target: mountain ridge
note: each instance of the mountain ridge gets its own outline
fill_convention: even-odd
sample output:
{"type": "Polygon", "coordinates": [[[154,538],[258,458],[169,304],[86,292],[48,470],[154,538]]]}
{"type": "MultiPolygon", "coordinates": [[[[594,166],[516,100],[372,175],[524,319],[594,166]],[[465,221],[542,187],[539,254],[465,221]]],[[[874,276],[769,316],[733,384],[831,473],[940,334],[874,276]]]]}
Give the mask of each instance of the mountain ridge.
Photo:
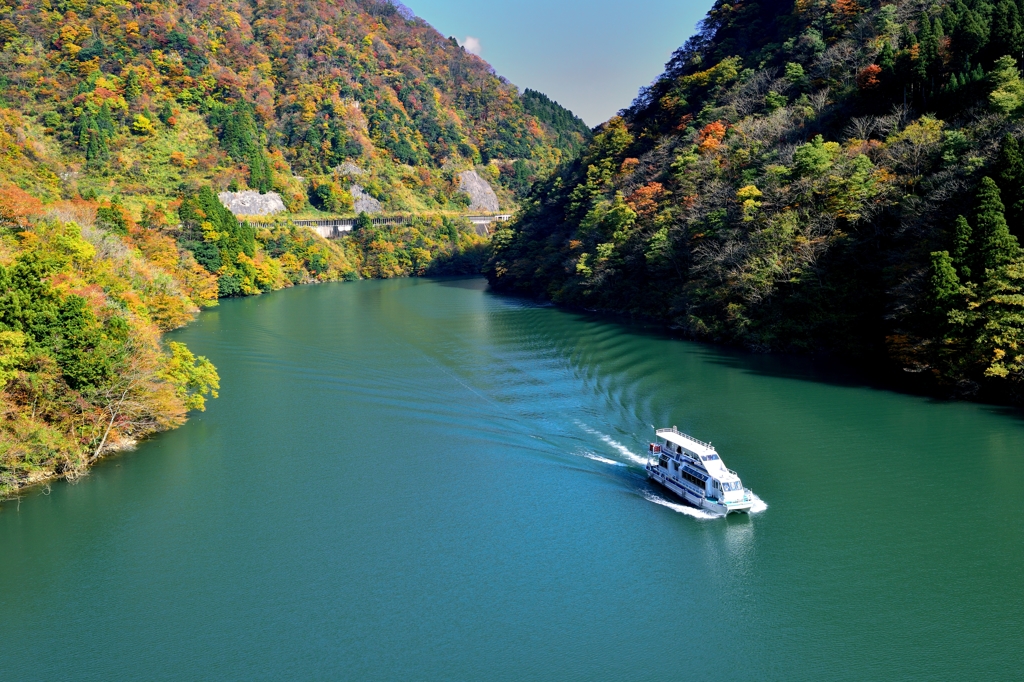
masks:
{"type": "MultiPolygon", "coordinates": [[[[220,191],[232,184],[280,192],[294,211],[318,202],[304,181],[313,177],[333,184],[341,196],[347,189],[332,169],[347,161],[362,164],[373,176],[370,190],[399,210],[459,210],[458,198],[451,185],[451,169],[481,168],[499,188],[553,166],[566,151],[582,146],[587,129],[555,129],[526,112],[519,91],[486,64],[395,3],[382,0],[220,1],[126,3],[88,0],[45,0],[41,4],[0,5],[4,99],[10,108],[33,115],[55,149],[50,162],[59,172],[76,174],[61,187],[51,183],[50,194],[105,191],[93,175],[112,180],[123,196],[157,197],[173,195],[173,182],[211,183],[220,191]],[[178,140],[169,134],[184,122],[198,140],[178,140]],[[171,165],[173,180],[159,177],[171,165]],[[408,169],[427,168],[426,176],[408,169]]],[[[514,203],[514,193],[506,190],[504,200],[514,203]]]]}

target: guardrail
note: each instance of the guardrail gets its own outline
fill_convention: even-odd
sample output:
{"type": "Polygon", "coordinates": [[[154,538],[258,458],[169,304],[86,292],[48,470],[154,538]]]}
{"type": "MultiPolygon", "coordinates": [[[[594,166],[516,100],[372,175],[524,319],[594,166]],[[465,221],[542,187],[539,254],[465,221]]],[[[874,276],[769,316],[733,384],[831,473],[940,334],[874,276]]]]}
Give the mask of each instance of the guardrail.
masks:
{"type": "Polygon", "coordinates": [[[710,449],[714,449],[711,443],[701,441],[689,435],[679,431],[674,425],[672,428],[657,429],[656,434],[671,433],[678,435],[688,440],[710,449]]]}
{"type": "MultiPolygon", "coordinates": [[[[355,226],[358,218],[323,218],[321,219],[289,219],[292,224],[314,230],[321,236],[328,239],[341,237],[341,233],[351,232],[355,226]]],[[[487,226],[494,222],[506,222],[512,219],[512,214],[499,214],[497,215],[482,215],[460,216],[476,226],[487,226]]],[[[409,215],[399,216],[370,216],[371,224],[375,226],[394,225],[404,225],[409,223],[417,216],[409,215]]],[[[271,224],[279,220],[272,216],[246,216],[243,221],[252,225],[271,224]]]]}

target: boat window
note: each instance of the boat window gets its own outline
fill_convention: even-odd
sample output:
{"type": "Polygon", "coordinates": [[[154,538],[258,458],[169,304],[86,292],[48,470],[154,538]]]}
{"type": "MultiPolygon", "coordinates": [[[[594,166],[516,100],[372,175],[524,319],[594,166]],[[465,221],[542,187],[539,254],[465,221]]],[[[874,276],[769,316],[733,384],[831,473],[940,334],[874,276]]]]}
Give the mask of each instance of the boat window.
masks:
{"type": "Polygon", "coordinates": [[[681,470],[681,475],[683,479],[693,484],[702,489],[705,487],[705,481],[698,477],[685,470],[681,470]]]}
{"type": "Polygon", "coordinates": [[[713,454],[701,459],[705,459],[707,461],[715,461],[720,460],[720,458],[717,454],[713,454]]]}

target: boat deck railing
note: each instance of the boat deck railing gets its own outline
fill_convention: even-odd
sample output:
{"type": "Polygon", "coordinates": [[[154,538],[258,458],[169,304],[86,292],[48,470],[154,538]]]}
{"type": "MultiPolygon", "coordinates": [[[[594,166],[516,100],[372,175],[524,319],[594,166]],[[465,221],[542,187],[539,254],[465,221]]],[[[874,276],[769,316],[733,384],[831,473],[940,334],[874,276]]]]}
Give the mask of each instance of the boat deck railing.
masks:
{"type": "Polygon", "coordinates": [[[701,441],[685,433],[679,431],[676,426],[669,428],[657,429],[656,434],[671,433],[678,435],[688,440],[712,450],[714,449],[710,442],[701,441]]]}

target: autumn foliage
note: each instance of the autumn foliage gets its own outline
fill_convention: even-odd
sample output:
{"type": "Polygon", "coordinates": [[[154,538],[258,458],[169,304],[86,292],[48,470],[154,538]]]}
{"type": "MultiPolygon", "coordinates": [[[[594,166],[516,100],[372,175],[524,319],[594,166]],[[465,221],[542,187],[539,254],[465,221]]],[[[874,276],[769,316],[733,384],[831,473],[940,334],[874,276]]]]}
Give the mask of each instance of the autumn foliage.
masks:
{"type": "Polygon", "coordinates": [[[709,153],[718,150],[721,146],[727,131],[726,127],[722,121],[714,121],[701,128],[698,138],[698,150],[702,153],[709,153]]]}
{"type": "Polygon", "coordinates": [[[876,88],[880,85],[880,76],[882,72],[881,67],[876,64],[870,64],[858,73],[856,79],[857,85],[860,90],[870,90],[876,88]]]}
{"type": "Polygon", "coordinates": [[[582,157],[537,185],[518,220],[497,234],[487,272],[493,286],[580,307],[654,318],[696,338],[732,343],[761,351],[824,353],[860,362],[943,393],[1019,401],[1024,392],[1024,147],[1021,143],[1024,118],[1024,18],[1014,2],[868,3],[846,0],[719,2],[715,2],[696,35],[676,51],[663,73],[623,113],[598,130],[582,157]]]}

